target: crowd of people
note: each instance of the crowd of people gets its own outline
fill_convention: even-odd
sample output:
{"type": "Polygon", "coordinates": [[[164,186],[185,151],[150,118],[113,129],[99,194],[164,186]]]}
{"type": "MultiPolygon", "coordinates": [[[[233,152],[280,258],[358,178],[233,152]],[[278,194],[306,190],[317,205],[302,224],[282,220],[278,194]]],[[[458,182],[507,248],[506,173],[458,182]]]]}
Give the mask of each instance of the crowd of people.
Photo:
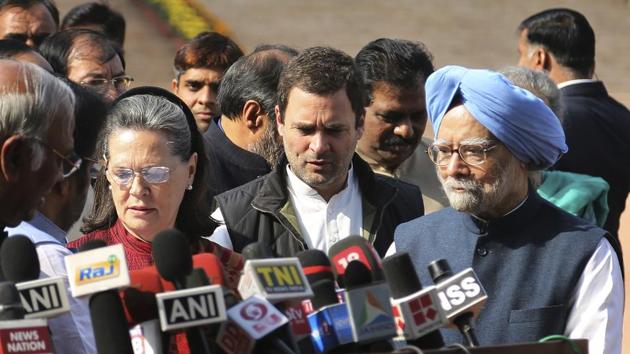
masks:
{"type": "MultiPolygon", "coordinates": [[[[267,245],[275,257],[291,257],[307,249],[329,250],[336,242],[355,234],[370,242],[380,257],[407,251],[423,284],[433,282],[425,266],[437,258],[448,259],[454,272],[473,267],[488,294],[488,302],[476,321],[478,340],[483,345],[533,341],[550,334],[589,339],[590,353],[621,353],[624,293],[622,256],[618,238],[619,220],[630,190],[630,111],[609,96],[603,83],[595,78],[595,35],[585,16],[571,9],[551,9],[532,15],[519,24],[519,65],[498,72],[451,65],[435,70],[431,51],[419,41],[381,38],[366,44],[354,57],[332,47],[293,48],[280,44],[262,44],[245,54],[233,40],[217,32],[202,32],[175,52],[171,91],[155,87],[132,87],[133,78],[125,72],[124,17],[102,3],[86,3],[71,10],[62,18],[51,0],[1,0],[0,5],[0,227],[2,238],[26,234],[37,247],[42,277],[66,275],[63,258],[93,239],[123,246],[130,271],[152,265],[151,243],[160,231],[176,227],[187,236],[192,253],[210,252],[220,257],[229,287],[236,288],[244,262],[240,252],[255,241],[267,245]],[[68,243],[66,232],[78,221],[84,235],[68,243]],[[433,128],[433,139],[422,137],[429,119],[433,128]],[[86,206],[86,194],[92,187],[95,201],[86,206]]],[[[70,312],[49,321],[57,353],[92,353],[96,352],[86,302],[74,298],[70,312]]],[[[464,342],[458,331],[441,330],[447,343],[464,342]]],[[[174,351],[187,352],[179,340],[174,351]]]]}

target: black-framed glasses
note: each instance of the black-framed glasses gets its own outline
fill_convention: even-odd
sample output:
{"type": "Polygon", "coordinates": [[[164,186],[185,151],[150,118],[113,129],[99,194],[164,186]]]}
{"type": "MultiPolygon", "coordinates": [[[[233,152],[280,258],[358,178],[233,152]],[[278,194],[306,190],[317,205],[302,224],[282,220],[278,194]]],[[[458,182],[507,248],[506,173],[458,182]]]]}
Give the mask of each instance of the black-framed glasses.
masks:
{"type": "Polygon", "coordinates": [[[447,166],[454,152],[458,153],[461,159],[468,165],[475,166],[483,164],[486,160],[487,156],[487,152],[495,148],[497,144],[492,145],[484,144],[460,144],[458,148],[454,149],[450,146],[445,144],[431,144],[426,151],[431,161],[438,166],[447,166]]]}
{"type": "Polygon", "coordinates": [[[86,86],[90,87],[99,91],[103,91],[107,89],[108,85],[112,85],[118,91],[123,91],[129,88],[131,84],[134,80],[131,76],[123,75],[111,79],[99,78],[93,78],[81,81],[80,84],[86,86]]]}
{"type": "Polygon", "coordinates": [[[75,172],[81,167],[82,162],[82,158],[77,154],[73,151],[67,155],[64,155],[56,149],[52,147],[42,140],[38,138],[31,138],[37,142],[51,151],[62,161],[62,173],[64,178],[67,178],[75,172]]]}
{"type": "Polygon", "coordinates": [[[164,183],[168,181],[170,177],[170,168],[163,166],[152,166],[143,168],[138,171],[128,168],[116,167],[118,168],[109,168],[106,170],[110,175],[115,183],[122,187],[126,188],[130,187],[136,175],[141,175],[145,181],[151,184],[155,184],[164,183]]]}

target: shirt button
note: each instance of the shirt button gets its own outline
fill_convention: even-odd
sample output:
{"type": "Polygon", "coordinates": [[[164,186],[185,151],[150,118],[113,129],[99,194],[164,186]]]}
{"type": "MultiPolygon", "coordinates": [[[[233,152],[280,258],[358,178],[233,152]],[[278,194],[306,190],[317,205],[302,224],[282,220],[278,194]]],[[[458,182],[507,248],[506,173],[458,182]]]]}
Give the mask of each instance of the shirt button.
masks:
{"type": "Polygon", "coordinates": [[[483,257],[487,255],[488,254],[488,250],[486,248],[480,247],[478,248],[477,249],[477,254],[483,257]]]}

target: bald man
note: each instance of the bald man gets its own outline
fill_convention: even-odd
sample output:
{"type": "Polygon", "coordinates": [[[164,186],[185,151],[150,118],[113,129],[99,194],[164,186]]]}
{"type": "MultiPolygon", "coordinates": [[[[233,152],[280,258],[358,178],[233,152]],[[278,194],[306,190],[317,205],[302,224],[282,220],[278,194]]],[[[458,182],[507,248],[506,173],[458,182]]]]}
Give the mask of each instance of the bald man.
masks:
{"type": "MultiPolygon", "coordinates": [[[[529,92],[514,86],[503,75],[485,70],[471,70],[460,67],[450,66],[438,70],[428,78],[426,86],[427,104],[435,135],[435,142],[429,148],[429,155],[437,168],[437,174],[449,199],[450,207],[399,226],[395,232],[395,249],[410,253],[422,282],[428,283],[432,281],[426,267],[435,259],[447,259],[455,273],[470,267],[474,269],[489,296],[476,321],[476,334],[481,345],[534,341],[548,335],[561,333],[573,338],[589,338],[589,353],[620,353],[623,303],[623,284],[616,240],[605,231],[554,206],[539,197],[528,181],[528,171],[545,169],[554,164],[567,149],[563,130],[558,119],[542,101],[529,92]]],[[[463,338],[456,330],[444,330],[445,342],[461,342],[463,338]]]]}

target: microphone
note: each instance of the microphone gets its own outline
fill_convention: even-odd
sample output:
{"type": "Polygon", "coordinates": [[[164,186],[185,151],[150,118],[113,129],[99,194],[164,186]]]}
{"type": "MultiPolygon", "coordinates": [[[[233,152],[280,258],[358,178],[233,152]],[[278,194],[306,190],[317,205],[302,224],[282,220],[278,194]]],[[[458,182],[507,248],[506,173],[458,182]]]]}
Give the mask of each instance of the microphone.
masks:
{"type": "Polygon", "coordinates": [[[160,328],[159,317],[156,298],[155,294],[159,293],[163,291],[162,281],[157,272],[155,267],[150,266],[137,270],[130,271],[130,287],[124,289],[119,292],[125,311],[125,315],[128,322],[132,327],[129,331],[134,354],[162,353],[164,349],[169,347],[170,340],[170,336],[162,332],[160,328]]]}
{"type": "Polygon", "coordinates": [[[332,351],[342,352],[351,351],[353,348],[353,340],[352,328],[350,324],[348,309],[345,303],[339,303],[334,281],[329,279],[323,279],[311,284],[315,296],[312,300],[313,306],[318,310],[308,315],[308,318],[312,331],[311,339],[316,353],[324,353],[332,351]]]}
{"type": "Polygon", "coordinates": [[[428,267],[429,272],[436,286],[441,306],[446,315],[447,320],[458,328],[461,333],[470,347],[475,347],[479,345],[478,341],[474,332],[473,321],[481,310],[487,298],[486,293],[472,268],[468,268],[454,275],[448,263],[445,259],[440,259],[430,263],[428,267]]]}
{"type": "Polygon", "coordinates": [[[301,252],[296,255],[302,266],[304,274],[311,285],[321,280],[326,279],[330,280],[334,282],[335,278],[330,260],[324,251],[316,249],[310,249],[301,252]]]}
{"type": "Polygon", "coordinates": [[[411,258],[407,252],[399,252],[383,260],[383,269],[392,294],[392,308],[395,318],[399,337],[404,337],[408,343],[422,349],[436,349],[444,346],[444,341],[438,329],[448,323],[440,306],[435,286],[430,286],[423,289],[420,281],[416,273],[411,258]]]}
{"type": "Polygon", "coordinates": [[[15,320],[23,319],[24,317],[25,311],[22,305],[18,291],[13,283],[9,281],[2,281],[0,284],[0,321],[15,320]]]}
{"type": "MultiPolygon", "coordinates": [[[[259,241],[246,246],[243,250],[243,255],[246,261],[238,287],[239,293],[244,297],[259,295],[275,305],[290,321],[290,333],[283,333],[282,337],[295,350],[298,342],[302,344],[302,340],[310,336],[310,330],[305,311],[302,305],[302,300],[314,296],[302,268],[300,262],[297,257],[283,258],[271,258],[259,259],[273,254],[268,247],[259,241]]],[[[305,352],[311,352],[310,341],[306,341],[301,349],[305,352]]]]}
{"type": "Polygon", "coordinates": [[[20,282],[33,280],[39,278],[40,270],[39,260],[35,246],[28,237],[21,235],[16,235],[6,239],[2,244],[0,251],[0,259],[5,279],[15,283],[20,282]]]}
{"type": "Polygon", "coordinates": [[[358,261],[364,264],[368,270],[372,272],[372,276],[375,281],[383,281],[384,277],[382,271],[381,261],[375,249],[361,236],[348,236],[331,246],[328,252],[334,271],[337,277],[337,281],[343,289],[345,281],[344,272],[351,261],[358,261]]]}
{"type": "MultiPolygon", "coordinates": [[[[152,244],[152,253],[156,267],[161,277],[173,283],[177,290],[182,290],[206,285],[208,280],[198,276],[188,277],[193,273],[192,254],[185,235],[177,229],[169,229],[159,232],[155,237],[152,244]]],[[[181,321],[190,323],[179,323],[168,327],[166,321],[161,321],[163,330],[187,327],[186,336],[191,353],[210,353],[210,348],[207,340],[200,327],[189,327],[197,323],[187,321],[192,314],[182,313],[181,321]]],[[[183,302],[196,303],[197,298],[187,297],[184,301],[173,297],[180,295],[166,293],[161,297],[163,306],[168,303],[169,308],[163,307],[158,310],[165,315],[160,317],[166,319],[168,313],[170,320],[176,320],[173,311],[177,311],[183,302]]],[[[214,305],[216,306],[218,300],[214,294],[214,305]]],[[[202,315],[210,315],[206,310],[202,315]]],[[[160,297],[158,297],[158,306],[160,306],[160,297]]],[[[207,298],[201,301],[211,301],[207,298]]],[[[223,304],[223,313],[225,309],[223,304]]]]}
{"type": "Polygon", "coordinates": [[[68,278],[72,294],[75,297],[90,295],[89,306],[95,340],[96,348],[99,354],[113,354],[117,353],[132,354],[133,350],[123,307],[117,289],[130,285],[129,274],[123,246],[119,244],[105,247],[105,242],[95,240],[84,244],[81,248],[79,253],[66,256],[64,260],[68,274],[68,278]]]}
{"type": "Polygon", "coordinates": [[[40,274],[40,265],[35,246],[27,236],[16,235],[7,239],[2,246],[2,257],[5,279],[15,283],[23,306],[26,312],[24,318],[50,318],[70,311],[65,281],[65,277],[60,276],[38,279],[40,274]]]}
{"type": "Polygon", "coordinates": [[[396,334],[396,326],[393,318],[390,300],[391,295],[388,284],[384,281],[374,282],[372,277],[373,273],[363,262],[357,260],[349,262],[345,272],[345,276],[346,290],[344,295],[349,314],[351,328],[354,342],[365,344],[371,343],[382,344],[387,339],[394,337],[396,334]]]}

